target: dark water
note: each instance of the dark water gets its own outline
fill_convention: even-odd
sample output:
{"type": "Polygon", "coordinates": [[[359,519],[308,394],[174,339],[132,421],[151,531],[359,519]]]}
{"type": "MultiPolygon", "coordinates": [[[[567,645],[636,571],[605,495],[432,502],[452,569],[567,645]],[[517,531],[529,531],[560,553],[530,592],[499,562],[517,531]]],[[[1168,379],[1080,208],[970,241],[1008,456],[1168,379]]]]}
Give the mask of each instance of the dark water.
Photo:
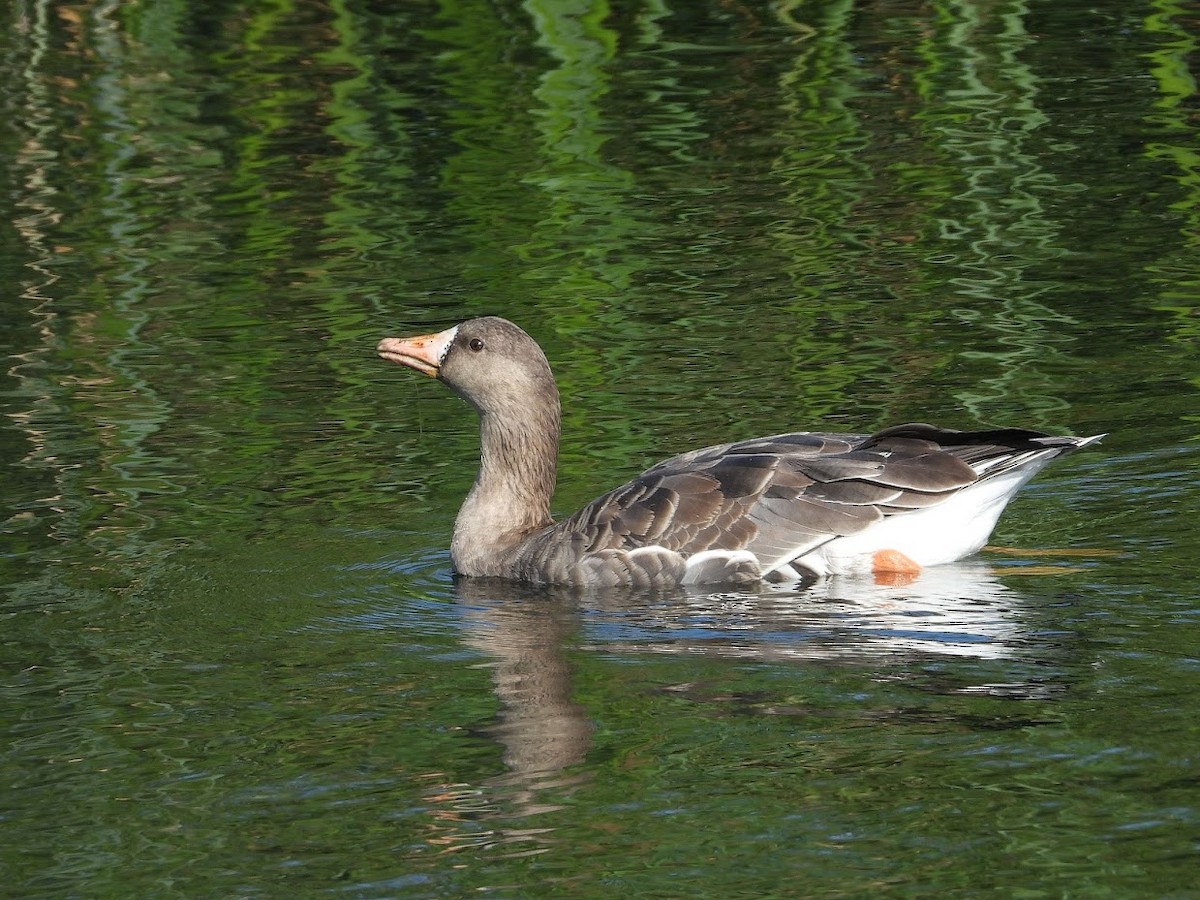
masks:
{"type": "Polygon", "coordinates": [[[864,896],[1193,897],[1200,867],[1200,606],[1196,565],[1200,405],[1200,101],[1196,89],[1200,10],[1173,0],[954,3],[346,2],[48,4],[11,2],[0,30],[2,481],[3,747],[0,860],[5,888],[22,897],[864,896]],[[703,444],[797,428],[864,430],[906,420],[1112,434],[1102,446],[1047,470],[1010,509],[986,554],[897,588],[841,579],[804,589],[584,597],[451,579],[445,547],[478,453],[471,411],[437,384],[374,359],[379,336],[429,331],[481,312],[517,319],[546,346],[568,403],[557,509],[566,512],[660,457],[703,444]]]}

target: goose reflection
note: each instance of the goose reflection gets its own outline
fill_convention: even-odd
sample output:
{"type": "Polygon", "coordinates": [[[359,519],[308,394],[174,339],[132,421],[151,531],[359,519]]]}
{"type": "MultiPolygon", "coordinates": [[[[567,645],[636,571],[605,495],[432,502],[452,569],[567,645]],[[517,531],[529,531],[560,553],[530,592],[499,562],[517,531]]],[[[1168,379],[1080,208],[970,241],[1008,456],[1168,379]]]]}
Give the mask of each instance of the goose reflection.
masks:
{"type": "MultiPolygon", "coordinates": [[[[493,579],[458,579],[455,590],[464,606],[465,642],[491,657],[496,694],[501,707],[496,724],[484,730],[503,746],[507,774],[494,782],[519,788],[526,813],[546,808],[535,799],[538,791],[575,785],[579,780],[560,773],[584,760],[594,728],[586,710],[572,699],[572,671],[565,649],[582,638],[582,647],[618,653],[661,653],[702,654],[767,661],[814,660],[848,663],[951,656],[996,660],[1039,653],[1034,629],[1025,620],[1026,598],[1003,583],[987,562],[971,561],[928,570],[910,584],[880,583],[869,578],[844,577],[787,587],[760,585],[734,591],[704,591],[677,588],[655,593],[640,591],[581,591],[577,589],[533,586],[493,579]]],[[[1005,685],[1006,696],[1021,686],[1005,685]]]]}
{"type": "Polygon", "coordinates": [[[605,648],[616,651],[699,653],[764,660],[807,659],[850,662],[907,655],[960,656],[998,660],[1029,652],[1030,629],[1024,621],[1025,598],[1002,582],[989,564],[974,560],[926,570],[910,583],[885,583],[866,576],[833,577],[805,585],[770,586],[731,592],[682,592],[663,603],[639,606],[611,596],[594,606],[591,624],[605,648]]]}
{"type": "Polygon", "coordinates": [[[515,801],[524,815],[558,808],[537,800],[540,791],[573,787],[583,776],[564,776],[563,770],[582,761],[591,743],[592,724],[582,706],[572,700],[571,667],[564,650],[579,634],[579,609],[563,592],[494,579],[458,579],[456,586],[468,631],[464,642],[492,657],[493,679],[500,708],[496,723],[483,730],[501,744],[508,773],[490,783],[515,789],[515,801]]]}
{"type": "MultiPolygon", "coordinates": [[[[912,583],[881,583],[869,578],[844,577],[791,586],[756,585],[736,590],[602,590],[539,586],[492,579],[458,579],[454,583],[463,643],[484,655],[500,708],[492,723],[471,729],[501,746],[504,772],[472,783],[438,783],[427,796],[432,818],[428,843],[444,854],[471,848],[513,857],[550,853],[560,844],[553,819],[529,818],[559,809],[590,779],[596,767],[587,765],[596,719],[606,716],[604,708],[586,708],[573,699],[573,655],[597,651],[629,657],[645,654],[700,655],[771,664],[788,663],[852,667],[889,680],[906,671],[918,672],[940,657],[979,662],[958,667],[950,680],[933,675],[927,690],[989,695],[1009,699],[1045,699],[1063,686],[1030,662],[1041,663],[1062,654],[1063,632],[1044,632],[1031,598],[1002,582],[1004,569],[976,559],[925,571],[912,583]]],[[[711,690],[701,681],[659,686],[699,703],[736,703],[740,711],[770,715],[809,715],[804,705],[744,702],[740,695],[711,690]]],[[[868,708],[859,712],[865,723],[909,717],[910,710],[868,708]]]]}

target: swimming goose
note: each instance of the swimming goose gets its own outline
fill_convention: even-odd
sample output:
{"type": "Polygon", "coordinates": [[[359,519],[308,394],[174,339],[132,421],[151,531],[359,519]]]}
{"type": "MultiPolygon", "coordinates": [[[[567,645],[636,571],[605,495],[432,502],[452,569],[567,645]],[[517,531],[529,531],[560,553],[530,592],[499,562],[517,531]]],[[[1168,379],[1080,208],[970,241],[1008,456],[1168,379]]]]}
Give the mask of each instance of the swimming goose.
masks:
{"type": "Polygon", "coordinates": [[[1098,441],[1103,435],[1079,438],[1013,428],[963,432],[922,424],[899,425],[869,435],[802,432],[769,436],[695,450],[663,461],[557,523],[550,515],[560,433],[560,399],[553,375],[541,347],[518,326],[500,317],[471,319],[439,333],[407,338],[384,338],[377,346],[378,356],[441,380],[476,408],[480,417],[481,459],[478,475],[456,518],[450,556],[457,573],[550,584],[665,587],[681,584],[745,583],[764,579],[780,581],[853,572],[908,573],[971,555],[983,546],[1010,497],[1052,459],[1098,441]]]}

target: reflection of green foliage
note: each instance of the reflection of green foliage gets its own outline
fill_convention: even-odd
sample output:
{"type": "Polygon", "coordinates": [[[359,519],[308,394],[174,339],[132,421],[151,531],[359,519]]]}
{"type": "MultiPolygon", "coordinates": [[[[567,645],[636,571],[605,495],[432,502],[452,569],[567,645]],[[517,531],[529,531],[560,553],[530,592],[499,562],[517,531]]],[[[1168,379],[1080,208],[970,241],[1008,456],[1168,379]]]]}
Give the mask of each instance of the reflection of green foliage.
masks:
{"type": "MultiPolygon", "coordinates": [[[[1184,248],[1172,248],[1171,256],[1156,262],[1150,269],[1159,287],[1156,309],[1172,318],[1172,340],[1178,348],[1180,370],[1188,372],[1200,341],[1200,279],[1190,262],[1200,255],[1200,152],[1196,150],[1195,114],[1186,107],[1195,100],[1197,84],[1189,65],[1200,46],[1200,41],[1184,21],[1195,15],[1191,10],[1170,0],[1158,0],[1145,21],[1145,30],[1161,41],[1159,47],[1147,55],[1151,61],[1150,71],[1158,86],[1158,95],[1146,119],[1163,129],[1163,138],[1147,145],[1146,154],[1149,159],[1169,161],[1173,170],[1169,176],[1179,185],[1180,197],[1170,207],[1183,217],[1181,232],[1184,248]]],[[[1200,389],[1200,371],[1189,378],[1192,386],[1200,389]]],[[[1200,415],[1190,415],[1190,422],[1200,422],[1200,415]]]]}
{"type": "Polygon", "coordinates": [[[1058,227],[1047,212],[1043,198],[1056,187],[1027,148],[1029,136],[1048,121],[1037,103],[1041,88],[1035,73],[1022,60],[1022,52],[1032,41],[1024,26],[1030,10],[1020,1],[994,8],[945,6],[920,54],[927,63],[915,82],[924,104],[916,116],[954,186],[953,194],[940,202],[934,218],[942,245],[936,264],[943,283],[959,297],[955,319],[977,334],[982,346],[964,351],[961,358],[979,374],[977,382],[959,394],[974,420],[990,421],[997,405],[1030,409],[1034,422],[1053,427],[1066,404],[1056,395],[1054,380],[1040,373],[1061,351],[1061,329],[1072,322],[1035,299],[1047,290],[1044,284],[1027,285],[1024,272],[1063,255],[1056,238],[1058,227]]]}
{"type": "MultiPolygon", "coordinates": [[[[1146,150],[1149,159],[1170,161],[1174,171],[1169,175],[1179,184],[1181,196],[1171,206],[1185,218],[1183,235],[1194,252],[1200,249],[1200,154],[1197,150],[1186,104],[1195,98],[1197,84],[1188,64],[1200,45],[1195,34],[1182,22],[1191,12],[1169,0],[1153,3],[1154,12],[1146,17],[1145,30],[1161,40],[1159,47],[1148,54],[1151,63],[1149,70],[1158,84],[1158,95],[1146,119],[1163,129],[1163,139],[1148,144],[1146,150]]],[[[1183,274],[1186,269],[1165,260],[1156,267],[1161,269],[1161,288],[1159,309],[1174,315],[1177,326],[1175,339],[1190,342],[1200,338],[1200,279],[1183,274]]]]}
{"type": "Polygon", "coordinates": [[[806,420],[818,421],[838,415],[856,384],[876,370],[881,360],[871,351],[845,352],[856,324],[873,300],[852,288],[856,252],[846,250],[863,240],[854,221],[854,210],[870,177],[859,155],[865,140],[861,124],[848,104],[853,92],[851,49],[847,43],[847,26],[853,3],[823,4],[818,19],[806,24],[797,19],[798,9],[790,10],[789,23],[807,36],[798,46],[790,68],[780,79],[779,155],[774,171],[786,189],[790,213],[769,230],[787,264],[782,267],[791,279],[795,296],[789,306],[788,343],[796,380],[803,383],[798,414],[806,420]]]}
{"type": "MultiPolygon", "coordinates": [[[[29,75],[24,126],[51,156],[21,162],[31,184],[22,242],[41,263],[40,283],[25,286],[54,338],[28,358],[68,362],[72,379],[47,378],[34,364],[20,370],[38,400],[29,431],[76,416],[86,437],[73,453],[38,452],[73,461],[51,477],[75,502],[55,530],[116,545],[243,516],[245,529],[265,528],[264,507],[326,520],[340,509],[375,509],[395,493],[458,495],[465,473],[438,487],[409,472],[383,493],[392,442],[374,437],[392,411],[379,408],[377,381],[397,377],[372,365],[369,346],[381,331],[439,325],[474,312],[500,312],[523,322],[547,344],[568,400],[565,462],[573,501],[609,483],[590,474],[597,456],[618,474],[693,442],[810,424],[864,428],[932,406],[934,417],[989,421],[1018,415],[1051,424],[1062,412],[1057,380],[1069,369],[1077,317],[1055,309],[1053,271],[1064,259],[1058,198],[1079,187],[1047,169],[1034,139],[1050,126],[1022,2],[986,8],[937,3],[930,18],[881,22],[876,38],[912,48],[908,68],[870,54],[852,3],[790,3],[729,18],[652,3],[631,11],[600,0],[512,5],[442,0],[435,12],[371,11],[343,0],[318,8],[284,1],[246,5],[129,4],[91,18],[41,18],[24,73],[67,69],[87,75],[58,85],[29,75]],[[166,515],[196,484],[212,490],[212,501],[166,515]],[[69,140],[59,126],[66,108],[81,111],[69,140]],[[380,455],[374,464],[354,465],[365,446],[380,455]],[[924,386],[939,377],[958,400],[924,386]],[[696,417],[694,394],[714,415],[696,417]]],[[[1183,110],[1195,87],[1185,65],[1194,45],[1174,4],[1161,0],[1144,19],[1158,46],[1145,59],[1159,86],[1145,117],[1165,132],[1147,158],[1175,166],[1179,188],[1169,207],[1185,217],[1194,209],[1196,160],[1183,110]]],[[[1160,304],[1182,346],[1195,334],[1193,279],[1178,254],[1159,258],[1160,304]]],[[[414,439],[401,452],[432,466],[433,444],[414,439]]]]}

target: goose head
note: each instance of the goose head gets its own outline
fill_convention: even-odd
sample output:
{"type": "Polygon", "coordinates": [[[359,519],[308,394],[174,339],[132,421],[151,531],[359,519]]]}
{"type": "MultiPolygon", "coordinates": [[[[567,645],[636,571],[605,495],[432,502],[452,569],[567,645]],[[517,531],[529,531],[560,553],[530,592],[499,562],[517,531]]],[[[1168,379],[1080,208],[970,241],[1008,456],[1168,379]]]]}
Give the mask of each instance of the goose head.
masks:
{"type": "Polygon", "coordinates": [[[474,406],[482,416],[522,417],[530,412],[552,408],[557,419],[558,393],[550,367],[542,350],[534,340],[515,324],[499,317],[484,317],[465,321],[441,332],[408,338],[384,338],[377,346],[378,355],[384,359],[410,368],[440,380],[474,406]]]}

